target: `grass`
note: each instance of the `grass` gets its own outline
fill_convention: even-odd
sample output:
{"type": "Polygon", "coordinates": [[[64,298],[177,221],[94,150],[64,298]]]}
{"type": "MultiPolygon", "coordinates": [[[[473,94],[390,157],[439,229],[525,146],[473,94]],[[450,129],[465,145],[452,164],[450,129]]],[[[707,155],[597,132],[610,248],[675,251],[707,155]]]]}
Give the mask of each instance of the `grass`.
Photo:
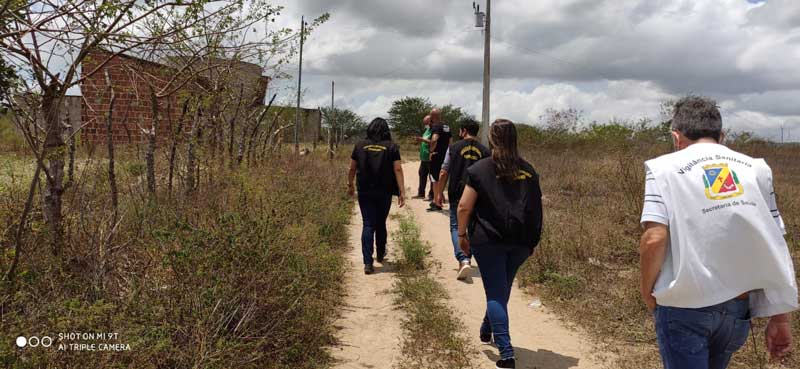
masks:
{"type": "MultiPolygon", "coordinates": [[[[543,295],[545,302],[570,321],[590,331],[608,349],[617,353],[620,359],[613,367],[624,369],[660,368],[653,322],[640,301],[638,291],[638,241],[641,234],[639,223],[644,185],[644,160],[672,151],[671,144],[656,141],[618,140],[601,141],[571,137],[567,140],[552,139],[548,141],[526,139],[523,135],[521,150],[541,175],[545,210],[545,228],[542,241],[535,254],[520,270],[519,279],[527,286],[535,286],[543,295]]],[[[800,147],[754,143],[740,145],[733,148],[755,157],[764,157],[773,169],[776,191],[779,195],[779,206],[787,226],[787,238],[795,265],[800,265],[800,160],[800,147]]],[[[766,362],[763,333],[764,321],[759,319],[754,326],[756,348],[751,341],[735,356],[731,368],[754,368],[766,362]]],[[[788,367],[800,367],[800,361],[797,355],[783,363],[788,367]]],[[[800,318],[794,315],[794,337],[800,337],[800,318]]],[[[795,343],[794,352],[800,352],[800,344],[795,343]]]]}
{"type": "MultiPolygon", "coordinates": [[[[201,169],[202,179],[195,195],[183,198],[180,183],[171,197],[165,192],[164,173],[158,172],[160,190],[155,199],[148,200],[139,156],[121,151],[117,169],[120,192],[120,222],[112,236],[105,159],[81,156],[75,182],[65,194],[66,241],[62,258],[47,252],[39,195],[28,225],[17,285],[0,284],[0,330],[6,343],[20,334],[58,337],[61,332],[113,332],[119,335],[112,343],[130,344],[130,352],[63,352],[44,348],[19,350],[9,344],[0,345],[0,367],[17,368],[53,367],[134,368],[326,368],[332,361],[324,347],[333,343],[334,323],[343,292],[345,226],[350,219],[351,200],[329,189],[341,187],[344,160],[327,161],[320,156],[273,158],[252,168],[230,169],[211,160],[201,169]]],[[[0,270],[6,271],[13,255],[10,241],[29,183],[21,180],[7,184],[0,199],[0,270]]],[[[4,176],[25,176],[25,163],[0,168],[4,176]]],[[[30,162],[32,158],[3,156],[3,160],[30,162]]],[[[157,168],[166,169],[165,162],[159,161],[157,168]]],[[[59,343],[82,343],[78,341],[55,341],[59,343]]]]}
{"type": "Polygon", "coordinates": [[[26,145],[21,135],[18,134],[13,122],[10,111],[4,114],[0,113],[0,152],[22,151],[26,146],[26,145]]]}
{"type": "Polygon", "coordinates": [[[395,302],[406,314],[401,324],[404,331],[401,350],[403,355],[396,368],[400,369],[425,368],[429,369],[470,368],[469,353],[474,351],[465,337],[461,323],[455,317],[454,311],[447,305],[447,291],[429,275],[429,264],[425,259],[430,246],[420,240],[419,229],[410,215],[401,217],[399,230],[394,233],[393,237],[402,250],[402,258],[399,262],[401,271],[394,287],[396,297],[395,302]]]}

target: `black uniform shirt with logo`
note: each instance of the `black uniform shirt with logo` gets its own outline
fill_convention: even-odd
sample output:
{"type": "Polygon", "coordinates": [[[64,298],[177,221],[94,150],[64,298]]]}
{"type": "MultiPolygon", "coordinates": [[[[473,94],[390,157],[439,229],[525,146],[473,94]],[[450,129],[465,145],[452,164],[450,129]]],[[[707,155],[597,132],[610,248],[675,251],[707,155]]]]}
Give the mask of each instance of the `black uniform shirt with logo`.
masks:
{"type": "Polygon", "coordinates": [[[450,158],[449,157],[447,172],[449,176],[448,193],[448,199],[451,204],[457,204],[461,197],[466,181],[466,172],[467,168],[482,159],[491,156],[491,151],[479,142],[473,139],[463,139],[451,145],[448,150],[450,158]]]}
{"type": "MultiPolygon", "coordinates": [[[[437,124],[432,127],[432,135],[438,135],[435,148],[435,154],[432,158],[432,165],[438,165],[440,169],[442,164],[444,160],[444,156],[450,143],[451,138],[451,134],[449,126],[445,124],[437,124]]],[[[433,145],[431,145],[432,149],[433,151],[433,145]]]]}
{"type": "Polygon", "coordinates": [[[359,193],[366,194],[382,194],[399,195],[399,190],[395,175],[393,162],[401,160],[399,149],[397,145],[390,141],[373,142],[368,140],[364,140],[356,144],[352,153],[351,159],[357,162],[357,188],[359,193]]]}
{"type": "Polygon", "coordinates": [[[489,157],[479,161],[467,169],[466,184],[474,189],[478,195],[472,218],[469,225],[469,236],[472,247],[526,247],[532,251],[540,239],[542,227],[542,213],[541,192],[538,175],[529,163],[521,161],[519,175],[513,180],[498,178],[493,160],[489,157]]]}

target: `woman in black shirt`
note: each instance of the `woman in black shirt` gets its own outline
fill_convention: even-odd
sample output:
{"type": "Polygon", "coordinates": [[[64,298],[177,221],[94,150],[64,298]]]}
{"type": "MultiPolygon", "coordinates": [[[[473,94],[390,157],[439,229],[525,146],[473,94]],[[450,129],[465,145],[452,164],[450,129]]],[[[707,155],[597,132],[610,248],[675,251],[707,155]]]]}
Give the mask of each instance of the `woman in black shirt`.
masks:
{"type": "Polygon", "coordinates": [[[367,138],[355,145],[351,158],[351,163],[348,178],[348,194],[353,197],[355,190],[354,180],[357,176],[358,199],[363,221],[363,227],[361,240],[365,275],[374,273],[373,260],[373,246],[377,246],[377,262],[383,263],[386,252],[387,236],[386,221],[391,205],[391,199],[393,195],[397,195],[399,208],[404,206],[404,184],[399,147],[391,141],[391,136],[387,121],[381,118],[376,118],[369,125],[367,129],[367,138]]]}
{"type": "Polygon", "coordinates": [[[542,226],[542,214],[541,193],[538,177],[532,166],[520,157],[517,148],[517,133],[514,124],[508,120],[499,119],[491,125],[489,134],[492,156],[479,161],[467,169],[466,185],[458,206],[458,229],[459,245],[466,255],[472,253],[479,266],[487,300],[487,307],[480,333],[480,340],[485,343],[490,343],[493,337],[500,354],[500,359],[497,363],[497,368],[515,368],[514,350],[510,342],[507,304],[510,296],[513,281],[518,269],[532,253],[540,238],[542,226]]]}

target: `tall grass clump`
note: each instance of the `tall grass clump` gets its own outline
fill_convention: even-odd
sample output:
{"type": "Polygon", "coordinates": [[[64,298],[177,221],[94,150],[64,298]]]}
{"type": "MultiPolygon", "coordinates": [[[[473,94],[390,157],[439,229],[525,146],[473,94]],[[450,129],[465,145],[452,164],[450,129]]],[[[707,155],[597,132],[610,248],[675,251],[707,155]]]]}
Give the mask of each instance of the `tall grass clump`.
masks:
{"type": "Polygon", "coordinates": [[[402,357],[397,365],[397,369],[407,369],[426,368],[431,369],[470,368],[469,356],[474,350],[469,344],[463,331],[463,324],[455,317],[455,313],[447,304],[447,292],[438,282],[429,275],[429,265],[425,259],[429,246],[420,240],[418,227],[411,216],[401,216],[400,227],[393,235],[402,252],[400,263],[400,274],[394,286],[395,302],[406,314],[401,323],[404,332],[401,347],[402,357]]]}
{"type": "MultiPolygon", "coordinates": [[[[54,347],[17,349],[13,344],[0,345],[0,367],[17,368],[64,367],[102,368],[325,368],[332,362],[324,347],[333,343],[334,322],[342,294],[343,253],[351,203],[344,195],[329,191],[339,185],[344,162],[310,157],[274,158],[249,168],[229,169],[223,165],[202,166],[198,187],[190,194],[159,192],[156,199],[149,201],[144,179],[136,160],[123,160],[117,179],[120,187],[118,225],[109,225],[111,211],[103,161],[84,157],[78,169],[82,174],[65,197],[66,231],[65,258],[53,256],[43,245],[41,205],[37,199],[27,230],[16,283],[3,282],[0,298],[0,331],[8,344],[18,335],[54,337],[54,347]],[[57,350],[59,343],[121,344],[122,351],[57,350]],[[116,338],[103,340],[58,340],[60,332],[116,332],[116,338]]],[[[4,192],[3,204],[13,207],[0,210],[0,241],[7,246],[17,215],[27,191],[27,181],[4,192]]],[[[0,268],[6,272],[12,255],[6,247],[0,255],[0,268]]]]}
{"type": "Polygon", "coordinates": [[[401,265],[404,270],[412,271],[423,271],[426,267],[425,257],[430,253],[430,246],[420,239],[420,230],[413,218],[406,216],[401,216],[399,224],[399,229],[393,234],[395,242],[400,246],[402,253],[402,258],[401,265]]]}

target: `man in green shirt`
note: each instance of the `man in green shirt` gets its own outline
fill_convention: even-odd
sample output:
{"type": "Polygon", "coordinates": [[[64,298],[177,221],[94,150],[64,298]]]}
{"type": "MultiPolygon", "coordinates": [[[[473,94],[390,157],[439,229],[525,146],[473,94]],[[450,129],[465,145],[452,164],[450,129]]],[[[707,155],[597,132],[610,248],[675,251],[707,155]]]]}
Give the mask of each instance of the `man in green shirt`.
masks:
{"type": "MultiPolygon", "coordinates": [[[[425,192],[430,171],[430,145],[432,133],[431,126],[431,119],[429,115],[424,117],[423,121],[425,130],[421,137],[415,137],[420,144],[420,162],[421,160],[419,171],[419,184],[417,196],[412,197],[415,199],[421,199],[425,198],[425,192]]],[[[433,198],[433,186],[431,186],[428,197],[431,199],[433,198]]]]}

